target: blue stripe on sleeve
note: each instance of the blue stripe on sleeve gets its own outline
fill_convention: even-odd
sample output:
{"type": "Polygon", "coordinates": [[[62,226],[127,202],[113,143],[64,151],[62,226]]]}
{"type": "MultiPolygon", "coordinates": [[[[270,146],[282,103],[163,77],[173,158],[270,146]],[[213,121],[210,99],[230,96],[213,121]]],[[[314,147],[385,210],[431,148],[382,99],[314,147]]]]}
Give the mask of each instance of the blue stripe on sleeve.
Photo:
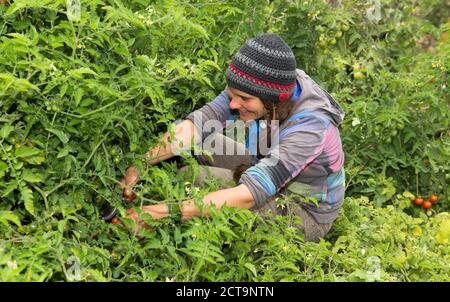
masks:
{"type": "Polygon", "coordinates": [[[261,185],[269,196],[270,197],[275,195],[277,191],[275,184],[271,181],[271,180],[262,170],[257,167],[254,166],[248,169],[244,172],[250,175],[256,179],[261,185]]]}

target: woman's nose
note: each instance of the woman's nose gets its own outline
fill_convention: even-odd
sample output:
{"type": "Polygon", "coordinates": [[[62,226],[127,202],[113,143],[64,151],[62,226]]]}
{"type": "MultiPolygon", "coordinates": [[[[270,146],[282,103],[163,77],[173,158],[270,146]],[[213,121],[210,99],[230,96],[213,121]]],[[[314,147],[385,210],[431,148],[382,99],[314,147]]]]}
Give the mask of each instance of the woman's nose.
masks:
{"type": "Polygon", "coordinates": [[[240,109],[240,103],[237,99],[233,98],[232,98],[230,102],[230,108],[233,109],[240,109]]]}

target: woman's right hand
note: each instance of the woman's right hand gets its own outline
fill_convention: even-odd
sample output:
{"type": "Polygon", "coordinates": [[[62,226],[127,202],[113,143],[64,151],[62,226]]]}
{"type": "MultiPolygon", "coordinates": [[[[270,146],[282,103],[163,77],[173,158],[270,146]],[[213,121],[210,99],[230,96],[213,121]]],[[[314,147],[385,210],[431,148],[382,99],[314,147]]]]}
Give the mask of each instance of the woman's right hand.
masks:
{"type": "Polygon", "coordinates": [[[133,202],[136,198],[136,194],[132,191],[132,187],[138,182],[139,177],[139,173],[136,167],[134,166],[129,166],[126,171],[125,173],[125,177],[120,181],[121,188],[123,189],[123,198],[128,202],[133,202]]]}

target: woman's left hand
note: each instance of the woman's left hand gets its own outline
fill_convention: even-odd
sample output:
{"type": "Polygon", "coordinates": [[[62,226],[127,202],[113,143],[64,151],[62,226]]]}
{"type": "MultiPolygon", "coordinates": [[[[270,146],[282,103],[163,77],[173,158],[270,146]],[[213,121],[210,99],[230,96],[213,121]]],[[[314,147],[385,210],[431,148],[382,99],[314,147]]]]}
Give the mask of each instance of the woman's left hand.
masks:
{"type": "MultiPolygon", "coordinates": [[[[156,205],[150,205],[142,206],[141,210],[142,210],[143,213],[147,213],[151,215],[154,219],[160,219],[168,216],[167,206],[164,204],[158,204],[156,205]]],[[[151,227],[146,224],[139,216],[139,215],[135,209],[131,208],[132,209],[127,209],[127,213],[126,218],[132,219],[135,223],[134,230],[136,235],[140,228],[152,229],[151,228],[151,227]]]]}

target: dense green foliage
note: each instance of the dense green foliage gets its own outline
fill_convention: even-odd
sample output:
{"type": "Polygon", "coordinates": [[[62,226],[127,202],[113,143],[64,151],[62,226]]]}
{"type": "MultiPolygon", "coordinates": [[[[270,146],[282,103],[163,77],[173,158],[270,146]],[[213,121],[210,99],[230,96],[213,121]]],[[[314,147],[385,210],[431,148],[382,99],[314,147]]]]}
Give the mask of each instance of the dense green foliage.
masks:
{"type": "MultiPolygon", "coordinates": [[[[73,280],[72,255],[81,262],[79,280],[277,281],[281,280],[372,281],[449,281],[450,247],[449,185],[450,176],[449,83],[448,78],[450,45],[448,35],[450,25],[448,1],[322,1],[256,0],[198,1],[162,0],[82,0],[80,19],[68,6],[73,0],[11,0],[0,8],[0,280],[73,280]],[[295,52],[298,65],[335,96],[347,114],[340,130],[346,155],[347,195],[344,206],[330,234],[320,243],[306,243],[293,226],[292,216],[264,219],[245,210],[225,209],[206,218],[174,225],[169,221],[148,221],[155,230],[145,231],[145,239],[138,240],[124,227],[103,222],[98,207],[108,202],[123,210],[117,184],[129,164],[136,163],[173,120],[179,119],[213,98],[225,85],[224,69],[245,40],[262,32],[276,32],[283,36],[295,52]],[[441,198],[428,213],[412,204],[413,195],[427,197],[432,192],[441,198]]],[[[213,182],[200,191],[191,189],[193,175],[176,175],[177,162],[167,162],[146,172],[137,190],[139,203],[143,204],[197,198],[218,185],[213,182]]],[[[280,200],[283,206],[294,206],[287,201],[280,200]]]]}

